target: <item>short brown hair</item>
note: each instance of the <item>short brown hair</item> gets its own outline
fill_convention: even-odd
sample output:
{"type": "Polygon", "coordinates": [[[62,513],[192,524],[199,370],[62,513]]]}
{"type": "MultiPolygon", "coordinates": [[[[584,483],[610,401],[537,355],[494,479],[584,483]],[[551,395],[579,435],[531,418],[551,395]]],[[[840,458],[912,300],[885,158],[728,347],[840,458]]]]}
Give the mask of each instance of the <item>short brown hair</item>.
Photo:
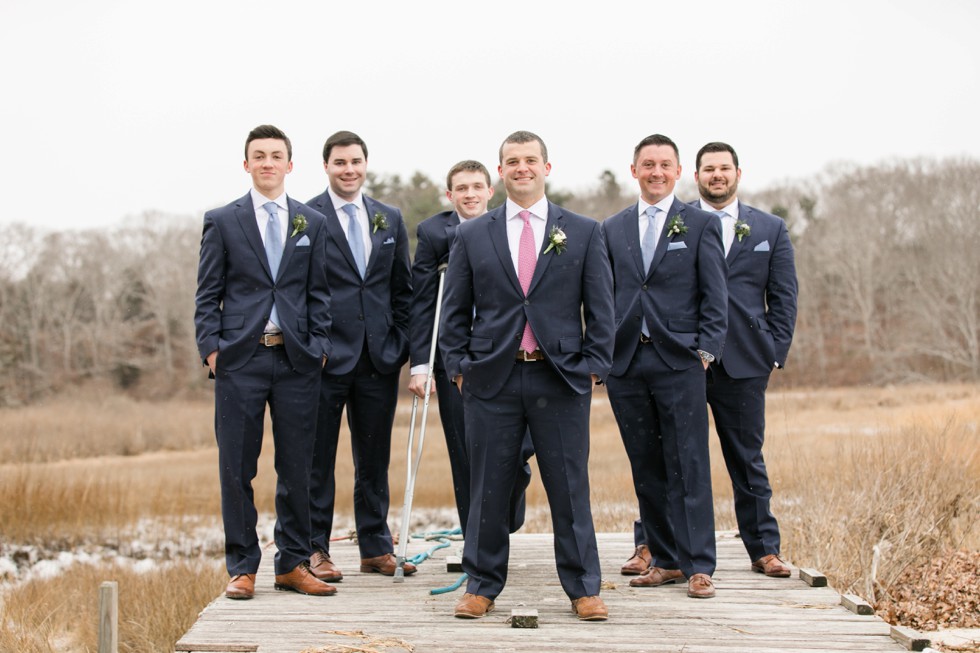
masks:
{"type": "Polygon", "coordinates": [[[333,148],[339,146],[341,147],[356,144],[360,146],[363,152],[365,160],[368,158],[368,151],[365,142],[355,133],[348,131],[338,131],[330,136],[326,141],[323,148],[323,161],[328,163],[330,154],[333,148]]]}
{"type": "Polygon", "coordinates": [[[281,140],[285,143],[287,150],[287,160],[291,161],[292,151],[291,142],[284,132],[275,126],[266,124],[258,126],[249,132],[245,145],[245,159],[248,160],[248,148],[250,143],[255,140],[268,138],[281,140]]]}
{"type": "Polygon", "coordinates": [[[474,172],[481,173],[485,176],[488,186],[492,185],[490,175],[486,167],[480,162],[473,160],[464,160],[455,164],[449,171],[446,178],[447,190],[452,190],[452,177],[461,172],[474,172]]]}
{"type": "Polygon", "coordinates": [[[710,153],[714,153],[727,152],[731,154],[735,168],[739,168],[738,157],[732,146],[726,143],[720,142],[710,142],[703,146],[698,152],[696,156],[696,169],[700,171],[700,165],[703,154],[710,153]]]}
{"type": "Polygon", "coordinates": [[[502,157],[503,147],[507,144],[521,144],[535,141],[539,143],[544,164],[548,162],[548,158],[547,147],[541,138],[535,134],[529,131],[516,131],[507,137],[500,146],[498,154],[499,162],[502,163],[502,157]]]}
{"type": "Polygon", "coordinates": [[[633,164],[636,163],[639,153],[644,147],[652,145],[661,146],[671,146],[675,153],[675,156],[679,163],[679,151],[677,145],[669,137],[659,134],[654,134],[646,137],[638,143],[634,150],[633,164]]]}

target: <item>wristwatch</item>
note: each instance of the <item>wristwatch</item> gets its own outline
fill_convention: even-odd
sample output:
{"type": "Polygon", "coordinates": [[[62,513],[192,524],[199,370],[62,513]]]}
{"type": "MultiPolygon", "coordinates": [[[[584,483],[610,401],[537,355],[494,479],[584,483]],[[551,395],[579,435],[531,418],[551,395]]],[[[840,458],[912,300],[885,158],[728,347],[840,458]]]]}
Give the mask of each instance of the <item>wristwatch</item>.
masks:
{"type": "Polygon", "coordinates": [[[703,362],[709,364],[715,361],[715,356],[708,352],[703,350],[698,350],[699,355],[703,362]]]}

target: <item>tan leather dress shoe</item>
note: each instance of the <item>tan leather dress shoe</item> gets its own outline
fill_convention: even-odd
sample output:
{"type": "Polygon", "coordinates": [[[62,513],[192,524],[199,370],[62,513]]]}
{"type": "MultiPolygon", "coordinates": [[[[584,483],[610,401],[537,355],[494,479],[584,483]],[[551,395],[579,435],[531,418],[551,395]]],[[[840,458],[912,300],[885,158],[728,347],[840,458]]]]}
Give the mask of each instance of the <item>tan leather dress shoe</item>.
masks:
{"type": "Polygon", "coordinates": [[[650,567],[647,571],[638,577],[633,579],[629,583],[631,587],[655,587],[670,583],[675,583],[683,578],[683,573],[679,570],[669,570],[657,567],[650,567]]]}
{"type": "Polygon", "coordinates": [[[230,599],[243,600],[252,599],[254,595],[254,590],[255,574],[239,574],[232,577],[226,587],[225,596],[230,599]]]}
{"type": "Polygon", "coordinates": [[[456,603],[454,611],[454,616],[458,618],[473,619],[482,617],[495,609],[494,602],[489,598],[469,593],[464,593],[463,597],[456,603]]]}
{"type": "Polygon", "coordinates": [[[644,573],[652,564],[652,556],[646,544],[637,546],[633,555],[621,568],[621,575],[639,575],[644,573]]]}
{"type": "Polygon", "coordinates": [[[789,577],[791,574],[791,568],[782,561],[777,554],[771,554],[752,562],[752,569],[759,573],[763,573],[767,576],[774,577],[789,577]]]}
{"type": "Polygon", "coordinates": [[[698,573],[691,576],[688,580],[688,596],[692,598],[713,598],[715,595],[715,589],[712,580],[708,574],[698,573]]]}
{"type": "MultiPolygon", "coordinates": [[[[387,576],[393,576],[397,567],[397,560],[393,553],[388,553],[374,558],[361,559],[360,566],[360,571],[367,573],[380,573],[387,576]]],[[[413,574],[417,571],[417,567],[406,560],[403,565],[403,571],[406,576],[413,574]]]]}
{"type": "Polygon", "coordinates": [[[303,562],[288,573],[275,576],[275,589],[282,591],[293,591],[303,594],[315,596],[328,596],[336,594],[336,588],[316,578],[310,570],[308,562],[303,562]]]}
{"type": "Polygon", "coordinates": [[[325,582],[333,582],[342,581],[343,575],[337,566],[333,563],[328,554],[318,549],[313,554],[310,559],[310,569],[312,574],[318,579],[325,582]]]}
{"type": "Polygon", "coordinates": [[[599,596],[593,595],[572,600],[572,608],[580,620],[591,621],[603,621],[608,619],[609,612],[607,607],[599,596]]]}

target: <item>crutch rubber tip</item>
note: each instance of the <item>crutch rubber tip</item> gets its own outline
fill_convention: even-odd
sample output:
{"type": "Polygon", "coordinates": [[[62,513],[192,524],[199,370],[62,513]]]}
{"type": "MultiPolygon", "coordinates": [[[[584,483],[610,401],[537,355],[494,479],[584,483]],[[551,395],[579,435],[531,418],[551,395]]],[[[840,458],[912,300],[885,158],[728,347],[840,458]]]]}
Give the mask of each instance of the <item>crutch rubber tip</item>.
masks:
{"type": "Polygon", "coordinates": [[[404,571],[403,567],[399,565],[394,571],[393,580],[394,583],[403,583],[405,579],[404,571]]]}
{"type": "Polygon", "coordinates": [[[446,572],[463,572],[462,559],[457,556],[447,556],[446,561],[446,572]]]}
{"type": "Polygon", "coordinates": [[[538,628],[538,612],[536,609],[520,608],[516,608],[511,611],[510,623],[512,628],[538,628]]]}

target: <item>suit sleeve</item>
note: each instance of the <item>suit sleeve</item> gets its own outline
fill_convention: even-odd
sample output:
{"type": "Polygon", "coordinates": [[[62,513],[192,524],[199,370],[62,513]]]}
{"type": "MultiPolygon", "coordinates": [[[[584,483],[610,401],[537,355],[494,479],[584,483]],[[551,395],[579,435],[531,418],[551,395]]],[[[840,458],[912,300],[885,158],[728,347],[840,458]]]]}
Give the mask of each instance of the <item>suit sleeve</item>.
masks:
{"type": "Polygon", "coordinates": [[[322,355],[330,357],[332,350],[332,343],[330,336],[332,317],[330,309],[331,297],[327,276],[326,231],[325,220],[317,231],[316,242],[311,244],[312,257],[307,285],[307,307],[310,336],[320,343],[322,355]]]}
{"type": "Polygon", "coordinates": [[[449,264],[446,274],[445,290],[440,323],[439,346],[448,378],[453,379],[461,373],[461,362],[466,355],[473,312],[473,299],[472,270],[469,262],[463,235],[458,231],[450,249],[449,264]]]}
{"type": "Polygon", "coordinates": [[[794,252],[785,223],[780,219],[779,229],[774,244],[766,290],[767,313],[766,318],[774,338],[776,358],[780,367],[784,367],[794,332],[797,314],[798,281],[796,273],[794,252]]]}
{"type": "Polygon", "coordinates": [[[588,361],[589,371],[604,382],[611,368],[615,334],[612,273],[605,242],[604,233],[599,223],[595,223],[584,266],[583,297],[583,316],[585,327],[583,346],[583,356],[588,361]]]}
{"type": "Polygon", "coordinates": [[[225,291],[225,249],[221,232],[211,214],[205,214],[200,251],[195,317],[196,338],[201,359],[207,365],[206,359],[209,354],[217,350],[221,331],[221,304],[225,291]]]}
{"type": "Polygon", "coordinates": [[[698,264],[698,284],[700,293],[698,349],[708,352],[717,358],[721,357],[727,330],[728,310],[727,269],[720,220],[709,220],[699,241],[698,264]]]}
{"type": "Polygon", "coordinates": [[[410,366],[427,364],[430,352],[438,282],[438,262],[435,251],[427,231],[420,225],[417,231],[417,243],[415,257],[412,269],[412,281],[413,291],[410,322],[410,366]]]}

